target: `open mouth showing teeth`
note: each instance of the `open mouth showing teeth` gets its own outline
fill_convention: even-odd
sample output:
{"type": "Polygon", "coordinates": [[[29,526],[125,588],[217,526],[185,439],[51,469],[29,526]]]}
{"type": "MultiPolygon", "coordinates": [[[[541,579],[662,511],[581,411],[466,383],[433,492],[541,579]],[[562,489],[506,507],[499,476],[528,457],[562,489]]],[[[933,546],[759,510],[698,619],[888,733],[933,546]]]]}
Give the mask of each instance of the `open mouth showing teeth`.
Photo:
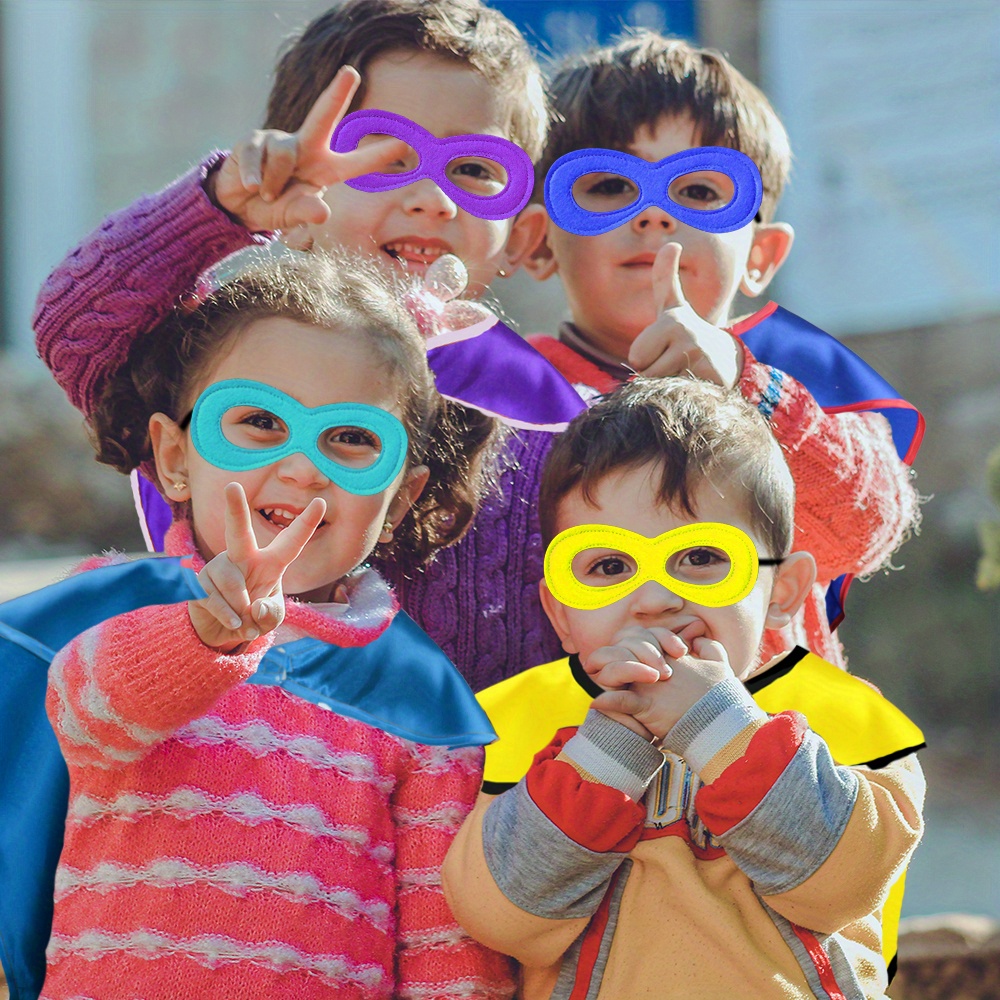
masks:
{"type": "MultiPolygon", "coordinates": [[[[298,516],[296,512],[286,508],[276,507],[272,508],[260,508],[257,512],[267,521],[280,529],[284,529],[291,525],[298,516]]],[[[324,519],[318,527],[320,528],[326,525],[327,521],[324,519]]]]}
{"type": "Polygon", "coordinates": [[[426,263],[431,263],[447,252],[443,247],[426,246],[422,244],[410,242],[394,242],[382,245],[382,250],[395,259],[403,262],[426,263]]]}

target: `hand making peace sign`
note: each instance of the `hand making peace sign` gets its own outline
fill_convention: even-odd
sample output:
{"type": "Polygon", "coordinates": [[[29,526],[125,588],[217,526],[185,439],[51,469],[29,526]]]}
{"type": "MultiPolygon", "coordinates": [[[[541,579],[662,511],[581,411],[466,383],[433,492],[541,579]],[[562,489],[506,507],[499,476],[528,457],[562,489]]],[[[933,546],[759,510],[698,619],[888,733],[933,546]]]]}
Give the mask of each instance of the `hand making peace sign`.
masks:
{"type": "Polygon", "coordinates": [[[205,188],[213,201],[251,231],[286,230],[302,224],[323,224],[331,212],[322,198],[326,187],[378,170],[406,153],[407,146],[399,139],[388,138],[347,153],[334,153],[330,147],[333,132],[348,109],[360,82],[360,74],[352,67],[344,65],[317,99],[298,132],[292,134],[276,130],[255,130],[248,139],[237,144],[218,171],[209,177],[205,188]]]}
{"type": "Polygon", "coordinates": [[[236,652],[247,643],[277,627],[284,618],[284,600],[281,585],[284,572],[306,545],[325,515],[327,503],[321,498],[314,498],[300,515],[264,548],[259,548],[252,529],[251,514],[242,486],[236,482],[226,485],[225,551],[215,556],[198,574],[199,581],[206,592],[206,598],[187,602],[192,624],[204,644],[224,652],[236,652]]]}

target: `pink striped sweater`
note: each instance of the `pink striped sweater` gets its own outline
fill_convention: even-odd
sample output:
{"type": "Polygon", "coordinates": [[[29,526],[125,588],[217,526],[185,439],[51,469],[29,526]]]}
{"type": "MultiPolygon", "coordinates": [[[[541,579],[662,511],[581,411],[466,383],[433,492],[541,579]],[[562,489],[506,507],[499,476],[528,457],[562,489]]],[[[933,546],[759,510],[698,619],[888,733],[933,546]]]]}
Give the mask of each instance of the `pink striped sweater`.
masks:
{"type": "MultiPolygon", "coordinates": [[[[278,687],[247,683],[272,640],[266,635],[239,655],[221,655],[202,644],[191,626],[185,603],[145,608],[113,618],[82,634],[58,654],[49,673],[48,711],[68,764],[71,784],[65,844],[56,877],[56,902],[43,998],[217,997],[222,998],[411,998],[508,997],[514,992],[506,960],[474,943],[459,930],[442,896],[439,871],[449,844],[475,799],[482,773],[482,748],[455,749],[416,744],[298,698],[278,687]]],[[[290,602],[281,642],[309,634],[342,646],[367,644],[386,628],[396,608],[389,591],[373,571],[363,571],[351,585],[351,607],[338,616],[290,602]]],[[[167,540],[173,551],[189,551],[182,526],[176,524],[167,540]]]]}

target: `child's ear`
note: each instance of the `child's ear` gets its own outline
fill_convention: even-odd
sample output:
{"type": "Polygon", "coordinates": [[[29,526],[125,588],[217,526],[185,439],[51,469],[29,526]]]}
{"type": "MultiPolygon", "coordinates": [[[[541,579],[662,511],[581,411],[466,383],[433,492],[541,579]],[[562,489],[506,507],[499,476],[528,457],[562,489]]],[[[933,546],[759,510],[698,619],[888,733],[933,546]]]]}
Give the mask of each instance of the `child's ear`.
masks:
{"type": "Polygon", "coordinates": [[[794,238],[794,231],[789,224],[778,222],[757,225],[740,288],[743,293],[751,298],[760,295],[767,287],[790,253],[794,238]]]}
{"type": "Polygon", "coordinates": [[[158,476],[166,498],[177,503],[190,499],[190,488],[188,484],[187,437],[175,421],[162,412],[157,412],[150,417],[148,429],[153,456],[158,476]]]}
{"type": "Polygon", "coordinates": [[[386,518],[391,522],[394,531],[419,497],[425,487],[430,475],[430,471],[426,464],[414,467],[408,471],[389,507],[386,518]]]}
{"type": "Polygon", "coordinates": [[[775,574],[765,621],[765,627],[775,629],[788,625],[803,603],[816,579],[816,562],[809,552],[792,552],[775,569],[775,574]]]}
{"type": "Polygon", "coordinates": [[[544,240],[548,217],[543,206],[535,204],[530,204],[515,217],[504,251],[506,260],[505,269],[511,275],[517,268],[523,265],[527,268],[532,255],[544,240]]]}
{"type": "Polygon", "coordinates": [[[547,238],[547,233],[550,223],[548,214],[543,205],[533,204],[527,207],[522,214],[531,211],[535,217],[541,221],[541,236],[522,263],[527,273],[537,281],[544,281],[557,272],[558,265],[547,238]]]}
{"type": "Polygon", "coordinates": [[[539,583],[539,594],[542,606],[554,630],[559,638],[565,653],[578,653],[579,649],[572,639],[565,610],[565,606],[554,598],[548,588],[544,578],[539,583]]]}

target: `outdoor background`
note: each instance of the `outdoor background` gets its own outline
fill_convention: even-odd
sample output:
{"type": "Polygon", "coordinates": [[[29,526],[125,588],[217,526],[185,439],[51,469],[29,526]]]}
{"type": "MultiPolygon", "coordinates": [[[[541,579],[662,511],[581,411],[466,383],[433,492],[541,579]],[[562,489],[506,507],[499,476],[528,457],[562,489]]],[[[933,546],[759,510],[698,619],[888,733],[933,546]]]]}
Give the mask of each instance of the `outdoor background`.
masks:
{"type": "MultiPolygon", "coordinates": [[[[796,157],[793,180],[778,215],[796,226],[796,247],[773,295],[786,307],[841,338],[923,411],[928,429],[915,469],[925,502],[923,531],[896,554],[896,571],[853,586],[841,631],[854,671],[872,679],[926,728],[930,747],[922,757],[929,777],[928,833],[911,869],[904,915],[959,911],[1000,917],[1000,591],[977,591],[978,524],[1000,518],[986,488],[986,458],[1000,443],[1000,246],[1000,5],[988,0],[701,0],[701,2],[497,2],[545,55],[606,38],[626,24],[641,24],[687,35],[722,50],[770,95],[788,127],[796,157]]],[[[61,257],[108,213],[169,182],[213,148],[226,146],[260,123],[275,56],[283,38],[328,6],[328,2],[193,0],[0,0],[0,123],[2,127],[0,284],[0,598],[53,579],[76,556],[113,546],[130,552],[142,549],[126,479],[94,464],[79,420],[35,358],[29,317],[39,285],[61,257]]],[[[498,286],[504,308],[523,332],[553,331],[562,314],[558,281],[539,285],[517,275],[498,286]]]]}

